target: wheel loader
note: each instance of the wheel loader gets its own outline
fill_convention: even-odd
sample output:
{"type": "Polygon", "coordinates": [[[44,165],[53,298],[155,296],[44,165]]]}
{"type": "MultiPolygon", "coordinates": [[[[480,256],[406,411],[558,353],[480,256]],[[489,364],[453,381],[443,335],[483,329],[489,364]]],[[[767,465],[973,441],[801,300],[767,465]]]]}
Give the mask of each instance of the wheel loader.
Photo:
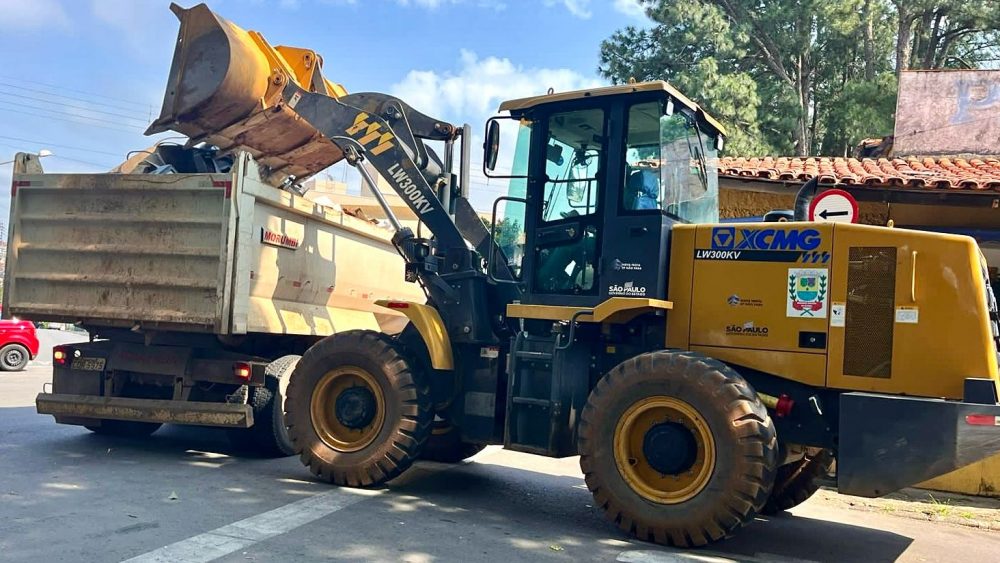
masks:
{"type": "MultiPolygon", "coordinates": [[[[597,508],[627,535],[673,546],[701,546],[731,535],[761,513],[778,513],[807,499],[834,467],[839,492],[877,498],[1000,452],[1000,408],[997,387],[997,312],[980,249],[972,238],[872,226],[803,222],[719,224],[716,157],[724,145],[725,129],[698,105],[663,81],[633,83],[505,101],[484,129],[483,173],[509,180],[509,194],[496,200],[489,229],[469,204],[471,129],[426,116],[392,95],[347,92],[321,78],[318,55],[307,79],[296,73],[306,63],[269,58],[270,45],[200,6],[174,9],[183,21],[158,128],[178,130],[228,150],[251,150],[262,162],[272,158],[274,185],[291,184],[339,159],[355,165],[385,209],[409,282],[422,286],[426,302],[382,301],[411,322],[398,334],[351,330],[322,339],[306,351],[284,384],[284,420],[296,452],[316,477],[344,487],[377,487],[403,473],[420,457],[456,462],[489,445],[551,457],[577,456],[597,508]],[[268,116],[299,131],[298,145],[320,159],[296,159],[294,143],[275,150],[262,135],[239,135],[243,127],[265,132],[268,116]],[[416,232],[398,221],[378,190],[375,170],[420,219],[416,232]],[[498,174],[500,147],[514,146],[510,174],[498,174]],[[500,142],[502,121],[517,129],[516,143],[500,142]],[[246,72],[251,54],[260,71],[246,72]],[[176,92],[200,93],[181,101],[176,92]]],[[[280,47],[275,51],[291,56],[313,52],[280,47]]]]}

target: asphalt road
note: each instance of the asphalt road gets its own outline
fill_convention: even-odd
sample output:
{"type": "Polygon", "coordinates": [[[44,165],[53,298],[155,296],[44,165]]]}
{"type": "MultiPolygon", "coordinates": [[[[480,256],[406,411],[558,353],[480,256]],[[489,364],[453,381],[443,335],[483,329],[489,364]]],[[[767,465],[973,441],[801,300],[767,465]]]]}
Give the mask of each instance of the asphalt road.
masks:
{"type": "Polygon", "coordinates": [[[995,561],[1000,550],[1000,533],[845,509],[822,501],[810,501],[782,517],[758,519],[736,537],[706,549],[682,552],[626,539],[596,513],[575,459],[551,460],[489,448],[469,463],[456,466],[421,463],[384,490],[359,492],[315,482],[295,458],[271,460],[234,457],[222,431],[167,426],[146,440],[114,439],[92,435],[83,428],[55,425],[51,418],[34,413],[32,397],[49,378],[49,367],[36,364],[21,374],[0,374],[0,561],[206,561],[218,558],[222,561],[608,561],[655,562],[682,561],[995,561]]]}

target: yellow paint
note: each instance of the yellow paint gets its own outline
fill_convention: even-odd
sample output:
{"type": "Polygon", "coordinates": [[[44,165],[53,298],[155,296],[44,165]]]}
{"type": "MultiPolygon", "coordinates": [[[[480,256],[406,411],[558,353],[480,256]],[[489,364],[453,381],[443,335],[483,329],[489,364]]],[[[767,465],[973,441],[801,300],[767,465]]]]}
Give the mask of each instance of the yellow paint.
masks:
{"type": "Polygon", "coordinates": [[[985,300],[985,287],[980,268],[980,254],[976,243],[968,237],[899,229],[891,229],[858,225],[837,225],[835,232],[835,245],[830,285],[832,301],[845,301],[849,321],[851,308],[864,306],[857,296],[847,296],[847,265],[849,248],[855,246],[896,247],[895,307],[918,311],[918,323],[893,322],[892,367],[890,378],[862,377],[843,374],[845,328],[831,326],[829,342],[828,386],[843,389],[962,399],[964,379],[970,377],[985,377],[997,380],[997,364],[985,300]]]}
{"type": "MultiPolygon", "coordinates": [[[[669,297],[674,306],[668,318],[667,347],[696,350],[736,366],[742,366],[812,385],[843,389],[929,397],[962,399],[964,378],[985,377],[997,380],[997,362],[989,324],[978,246],[970,237],[859,225],[820,223],[726,224],[737,232],[770,229],[768,240],[777,240],[782,231],[814,229],[819,238],[804,255],[785,263],[766,259],[775,256],[761,253],[761,261],[694,259],[698,249],[712,249],[713,225],[674,227],[669,297]],[[865,307],[863,287],[858,287],[849,297],[847,283],[850,247],[895,247],[895,316],[892,325],[891,371],[887,378],[844,374],[845,326],[829,326],[829,304],[846,302],[847,318],[850,322],[852,307],[865,307]],[[796,269],[813,269],[826,280],[826,310],[811,314],[790,307],[789,284],[796,269]],[[799,347],[803,332],[827,335],[827,348],[799,347]],[[918,322],[899,322],[908,315],[918,322]]],[[[738,233],[734,250],[738,250],[743,237],[738,233]]]]}
{"type": "Polygon", "coordinates": [[[777,353],[771,350],[761,350],[737,348],[715,347],[692,345],[689,349],[735,366],[740,366],[760,371],[809,385],[820,387],[825,386],[826,368],[826,356],[822,354],[791,352],[785,352],[777,353]]]}
{"type": "Polygon", "coordinates": [[[659,310],[666,311],[673,308],[673,304],[668,301],[644,298],[613,297],[606,300],[594,308],[593,322],[617,324],[627,323],[639,315],[649,312],[659,310]]]}
{"type": "Polygon", "coordinates": [[[693,275],[694,264],[696,225],[677,225],[672,228],[671,256],[670,261],[668,298],[673,304],[673,310],[667,315],[667,339],[666,344],[667,348],[687,349],[690,342],[690,329],[693,275]]]}
{"type": "Polygon", "coordinates": [[[668,83],[664,81],[651,81],[645,82],[594,88],[556,93],[504,101],[499,107],[499,111],[523,111],[539,105],[558,102],[565,102],[585,98],[591,98],[604,96],[623,95],[645,92],[665,92],[678,103],[695,112],[723,135],[727,134],[722,124],[708,114],[694,102],[685,96],[668,83]]]}
{"type": "MultiPolygon", "coordinates": [[[[585,314],[578,316],[576,320],[580,322],[591,322],[617,324],[625,323],[642,314],[658,310],[670,310],[674,306],[671,302],[657,299],[618,297],[613,297],[604,301],[593,309],[593,314],[585,314]]],[[[577,307],[538,305],[529,305],[517,303],[507,304],[507,316],[515,318],[536,319],[558,321],[567,321],[572,320],[573,316],[584,309],[577,307]]]]}
{"type": "Polygon", "coordinates": [[[615,462],[626,484],[636,493],[651,502],[670,505],[683,503],[697,496],[706,487],[715,468],[716,448],[713,435],[707,423],[700,413],[689,404],[674,397],[664,396],[649,396],[635,403],[618,420],[613,438],[615,462]],[[677,475],[664,475],[652,467],[645,456],[645,435],[651,427],[666,420],[681,424],[691,433],[696,444],[697,452],[693,463],[689,470],[677,475]]]}
{"type": "Polygon", "coordinates": [[[310,412],[313,429],[325,444],[336,451],[348,453],[358,451],[369,445],[377,437],[383,426],[385,418],[385,399],[381,388],[373,376],[367,371],[357,366],[347,365],[333,370],[325,374],[316,385],[310,399],[310,412]],[[346,389],[359,388],[367,389],[375,401],[375,411],[372,420],[363,428],[351,428],[345,425],[337,415],[337,400],[346,389]]]}
{"type": "Polygon", "coordinates": [[[917,485],[918,488],[981,496],[989,496],[996,497],[1000,496],[1000,455],[997,455],[917,485]]]}
{"type": "MultiPolygon", "coordinates": [[[[420,334],[428,350],[433,368],[440,370],[454,370],[454,359],[450,339],[443,322],[438,312],[435,308],[425,305],[406,301],[408,307],[393,310],[405,314],[420,334]]],[[[375,303],[382,307],[389,308],[390,300],[379,300],[375,303]]]]}

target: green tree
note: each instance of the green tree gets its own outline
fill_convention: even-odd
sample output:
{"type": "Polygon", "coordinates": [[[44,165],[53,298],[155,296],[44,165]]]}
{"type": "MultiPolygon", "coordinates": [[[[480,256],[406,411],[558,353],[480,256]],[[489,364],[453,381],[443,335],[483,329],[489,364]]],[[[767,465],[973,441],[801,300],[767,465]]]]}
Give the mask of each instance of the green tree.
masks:
{"type": "Polygon", "coordinates": [[[898,72],[903,68],[974,67],[995,64],[1000,55],[1000,2],[986,0],[641,0],[652,25],[646,28],[629,27],[619,30],[601,44],[600,72],[612,81],[667,79],[725,121],[731,132],[728,154],[845,154],[864,137],[891,134],[898,72]]]}

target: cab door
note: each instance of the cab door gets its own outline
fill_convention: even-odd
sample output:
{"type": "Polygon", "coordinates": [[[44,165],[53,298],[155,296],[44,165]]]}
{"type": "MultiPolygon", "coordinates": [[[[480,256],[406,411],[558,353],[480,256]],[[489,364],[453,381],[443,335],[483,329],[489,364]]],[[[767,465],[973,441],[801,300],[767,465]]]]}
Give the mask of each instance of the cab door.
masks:
{"type": "Polygon", "coordinates": [[[596,305],[600,284],[600,247],[604,187],[607,173],[607,111],[601,107],[583,107],[549,114],[545,119],[533,153],[540,156],[532,162],[533,171],[529,197],[537,202],[533,207],[535,228],[529,230],[529,252],[532,259],[528,272],[531,302],[570,305],[596,305]]]}

